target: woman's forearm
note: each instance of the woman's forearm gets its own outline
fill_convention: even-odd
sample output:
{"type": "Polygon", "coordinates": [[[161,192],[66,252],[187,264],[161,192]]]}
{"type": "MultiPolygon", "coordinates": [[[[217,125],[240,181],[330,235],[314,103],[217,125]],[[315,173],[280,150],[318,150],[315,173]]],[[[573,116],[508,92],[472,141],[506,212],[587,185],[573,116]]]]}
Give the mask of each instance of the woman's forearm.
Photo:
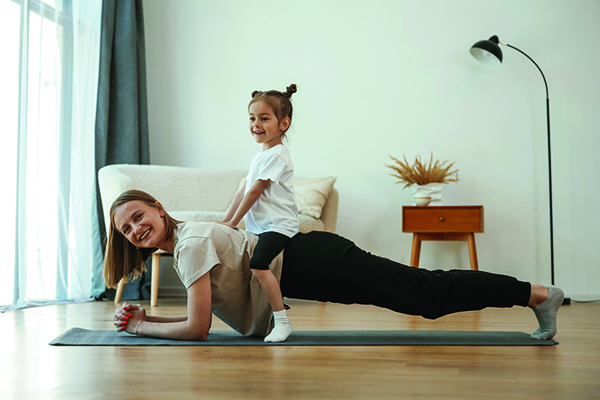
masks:
{"type": "MultiPolygon", "coordinates": [[[[206,273],[192,284],[188,289],[188,315],[184,316],[166,317],[146,316],[142,318],[142,322],[136,325],[137,331],[133,333],[156,337],[183,340],[206,340],[212,323],[210,274],[206,273]]],[[[136,317],[135,311],[131,316],[136,317]]]]}
{"type": "Polygon", "coordinates": [[[211,306],[212,302],[210,273],[205,273],[187,288],[188,294],[187,303],[188,315],[167,317],[148,316],[145,309],[139,304],[131,305],[125,302],[121,308],[116,309],[113,318],[114,324],[118,331],[132,334],[180,340],[206,340],[212,323],[211,306]]]}
{"type": "Polygon", "coordinates": [[[205,341],[208,335],[209,327],[206,329],[193,329],[187,321],[173,322],[152,322],[148,319],[147,321],[143,321],[138,325],[136,333],[140,335],[180,340],[186,340],[205,341]]]}
{"type": "Polygon", "coordinates": [[[163,323],[167,323],[180,322],[187,321],[188,318],[187,315],[183,315],[179,316],[164,317],[158,316],[147,316],[147,321],[152,322],[163,323]]]}

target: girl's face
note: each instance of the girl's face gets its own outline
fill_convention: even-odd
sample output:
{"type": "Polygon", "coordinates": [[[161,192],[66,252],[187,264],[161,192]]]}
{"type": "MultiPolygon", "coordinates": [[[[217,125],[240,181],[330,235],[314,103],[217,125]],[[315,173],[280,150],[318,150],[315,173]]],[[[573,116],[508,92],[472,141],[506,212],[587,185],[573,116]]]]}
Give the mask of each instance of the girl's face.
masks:
{"type": "Polygon", "coordinates": [[[262,144],[263,151],[269,149],[279,144],[283,144],[281,139],[283,132],[290,126],[290,119],[286,117],[282,121],[278,121],[272,108],[266,103],[262,101],[258,101],[249,105],[249,128],[256,142],[262,144]]]}
{"type": "Polygon", "coordinates": [[[141,201],[130,201],[119,206],[115,209],[114,216],[115,227],[136,247],[147,248],[157,247],[163,249],[165,243],[165,239],[166,228],[164,218],[164,214],[159,203],[157,202],[158,207],[152,207],[141,201]]]}

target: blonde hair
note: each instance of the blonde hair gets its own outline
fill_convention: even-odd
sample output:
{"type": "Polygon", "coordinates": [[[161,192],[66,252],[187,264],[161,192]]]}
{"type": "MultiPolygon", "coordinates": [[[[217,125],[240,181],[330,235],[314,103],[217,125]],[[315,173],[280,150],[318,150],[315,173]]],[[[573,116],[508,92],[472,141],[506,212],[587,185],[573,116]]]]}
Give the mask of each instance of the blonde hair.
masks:
{"type": "MultiPolygon", "coordinates": [[[[276,90],[264,91],[266,92],[258,91],[251,92],[252,99],[248,105],[249,106],[259,101],[263,101],[273,109],[278,122],[281,122],[286,117],[290,119],[290,126],[292,121],[293,109],[291,98],[292,94],[297,92],[297,84],[292,84],[286,88],[286,92],[281,92],[276,90]]],[[[281,133],[283,138],[289,128],[281,133]]]]}
{"type": "Polygon", "coordinates": [[[157,201],[156,199],[147,193],[139,190],[129,190],[121,194],[113,203],[110,210],[110,222],[108,231],[104,263],[104,278],[108,288],[116,288],[121,279],[131,277],[136,278],[146,271],[145,262],[148,258],[158,248],[137,248],[120,232],[115,223],[114,217],[116,209],[120,206],[132,201],[139,201],[147,205],[158,209],[164,211],[164,219],[167,240],[171,239],[177,226],[181,222],[171,217],[157,201]]]}

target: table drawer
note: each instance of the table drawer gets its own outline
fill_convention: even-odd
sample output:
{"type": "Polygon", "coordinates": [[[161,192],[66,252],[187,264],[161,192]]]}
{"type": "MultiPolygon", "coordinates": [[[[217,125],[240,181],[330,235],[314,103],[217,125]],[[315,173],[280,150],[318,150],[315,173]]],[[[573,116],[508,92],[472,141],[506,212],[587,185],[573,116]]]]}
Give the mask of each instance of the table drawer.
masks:
{"type": "Polygon", "coordinates": [[[402,232],[466,232],[479,233],[483,232],[483,206],[429,206],[425,207],[403,206],[402,232]]]}

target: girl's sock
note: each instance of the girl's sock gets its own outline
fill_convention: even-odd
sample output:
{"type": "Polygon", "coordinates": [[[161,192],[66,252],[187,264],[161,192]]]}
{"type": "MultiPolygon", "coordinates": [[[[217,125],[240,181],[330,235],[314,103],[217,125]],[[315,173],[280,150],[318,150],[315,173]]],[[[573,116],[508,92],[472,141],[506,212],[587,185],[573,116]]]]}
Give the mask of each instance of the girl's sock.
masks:
{"type": "Polygon", "coordinates": [[[564,297],[564,293],[560,288],[553,286],[549,286],[548,298],[537,306],[532,308],[540,325],[535,332],[531,335],[531,339],[546,340],[552,339],[557,333],[557,313],[562,304],[564,297]]]}
{"type": "Polygon", "coordinates": [[[292,332],[292,328],[288,318],[285,310],[280,310],[282,311],[273,312],[275,324],[273,329],[271,333],[266,337],[265,336],[264,342],[269,342],[273,343],[278,342],[282,342],[286,340],[292,332]]]}

